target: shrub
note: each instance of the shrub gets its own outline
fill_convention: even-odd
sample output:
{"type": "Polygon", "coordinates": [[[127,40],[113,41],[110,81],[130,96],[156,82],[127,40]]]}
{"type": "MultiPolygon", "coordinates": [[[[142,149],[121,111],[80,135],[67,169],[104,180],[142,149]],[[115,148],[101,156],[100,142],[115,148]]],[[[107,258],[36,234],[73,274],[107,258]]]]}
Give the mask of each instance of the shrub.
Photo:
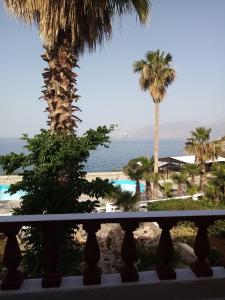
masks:
{"type": "MultiPolygon", "coordinates": [[[[196,201],[191,199],[171,199],[171,200],[148,203],[147,209],[151,211],[164,211],[187,210],[196,210],[225,209],[225,205],[220,203],[215,203],[204,200],[206,199],[196,201]]],[[[179,241],[188,242],[188,244],[193,245],[194,233],[195,233],[194,224],[190,222],[178,222],[177,229],[174,229],[174,233],[180,231],[177,237],[179,241]],[[193,232],[193,240],[191,236],[190,232],[193,232]],[[189,232],[186,238],[186,232],[189,232]]],[[[209,227],[208,231],[211,236],[219,238],[225,238],[225,221],[216,221],[215,224],[209,227]]]]}
{"type": "MultiPolygon", "coordinates": [[[[108,147],[109,139],[109,134],[112,128],[98,127],[97,130],[89,130],[83,136],[79,137],[75,135],[55,134],[49,131],[42,130],[41,133],[30,139],[26,134],[23,138],[26,143],[26,149],[28,150],[26,154],[17,154],[13,153],[0,157],[0,164],[8,175],[20,168],[23,170],[22,177],[22,181],[10,186],[10,192],[14,193],[20,190],[25,191],[20,207],[14,210],[14,214],[20,215],[41,214],[79,213],[90,212],[98,205],[98,201],[93,201],[89,200],[82,202],[78,201],[79,197],[83,194],[90,198],[97,198],[102,197],[114,187],[109,181],[98,178],[89,182],[86,178],[85,164],[90,154],[90,150],[94,150],[100,145],[108,147]]],[[[25,252],[22,263],[24,269],[28,277],[34,277],[41,276],[44,241],[44,237],[42,233],[34,227],[24,229],[23,242],[25,252]]],[[[63,227],[57,236],[58,242],[61,248],[62,256],[60,270],[64,275],[70,275],[74,274],[74,267],[80,255],[80,251],[74,241],[74,229],[69,225],[63,227]]]]}
{"type": "Polygon", "coordinates": [[[147,206],[147,209],[151,211],[159,211],[166,210],[164,211],[185,210],[196,210],[215,209],[224,209],[225,205],[223,204],[215,204],[211,202],[204,200],[205,199],[196,201],[191,199],[172,199],[170,200],[153,202],[149,202],[147,206]]]}
{"type": "Polygon", "coordinates": [[[212,225],[210,226],[209,231],[209,235],[213,237],[218,238],[225,239],[225,221],[217,221],[212,225]]]}

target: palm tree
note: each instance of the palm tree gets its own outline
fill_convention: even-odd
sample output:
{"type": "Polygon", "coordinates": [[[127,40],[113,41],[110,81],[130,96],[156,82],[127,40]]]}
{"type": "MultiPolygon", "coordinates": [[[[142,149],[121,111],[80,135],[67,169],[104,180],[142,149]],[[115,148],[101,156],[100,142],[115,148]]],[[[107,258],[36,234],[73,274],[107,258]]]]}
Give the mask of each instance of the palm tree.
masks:
{"type": "Polygon", "coordinates": [[[79,98],[76,87],[76,80],[77,74],[73,72],[73,68],[77,66],[79,55],[83,53],[86,49],[90,51],[94,50],[98,44],[101,45],[105,39],[110,39],[112,32],[112,20],[115,15],[121,15],[125,13],[129,13],[136,12],[141,23],[144,24],[148,19],[150,7],[150,0],[105,0],[101,1],[91,0],[56,0],[52,1],[48,0],[43,1],[39,0],[4,0],[7,10],[21,20],[27,24],[36,24],[43,41],[46,51],[42,57],[48,64],[48,68],[45,69],[43,74],[44,80],[43,98],[47,103],[48,119],[48,124],[53,132],[61,132],[72,133],[77,124],[80,120],[77,116],[73,116],[74,111],[79,111],[78,107],[73,105],[73,100],[77,101],[79,98]]]}
{"type": "Polygon", "coordinates": [[[135,209],[139,200],[139,198],[136,194],[134,195],[133,196],[132,192],[126,191],[122,191],[117,194],[117,198],[115,202],[115,204],[121,208],[122,207],[124,211],[136,210],[135,209]]]}
{"type": "MultiPolygon", "coordinates": [[[[156,51],[150,51],[146,53],[145,60],[136,61],[133,65],[133,69],[135,73],[139,73],[141,74],[139,82],[141,89],[145,91],[149,91],[154,103],[154,147],[154,173],[158,173],[158,163],[159,141],[159,104],[162,102],[166,95],[166,90],[169,85],[174,81],[175,77],[175,69],[171,67],[172,58],[171,54],[163,52],[159,50],[156,51]]],[[[156,192],[155,185],[154,186],[154,193],[156,192]]]]}
{"type": "Polygon", "coordinates": [[[216,143],[210,142],[210,138],[211,128],[199,127],[194,131],[191,131],[191,137],[186,140],[185,145],[185,150],[190,154],[196,155],[195,156],[195,163],[199,166],[201,171],[200,174],[200,182],[199,186],[201,191],[202,191],[206,180],[206,169],[205,164],[207,160],[214,160],[218,155],[220,150],[220,146],[216,143]]]}
{"type": "Polygon", "coordinates": [[[172,175],[172,179],[177,185],[178,189],[177,193],[178,191],[178,196],[182,196],[184,193],[184,187],[187,183],[188,176],[187,175],[185,172],[181,172],[179,173],[175,173],[172,175]]]}
{"type": "Polygon", "coordinates": [[[137,158],[139,166],[141,166],[142,173],[142,177],[145,181],[146,187],[145,186],[146,199],[152,199],[152,191],[151,182],[155,181],[154,180],[153,172],[154,168],[154,158],[142,157],[138,157],[140,158],[137,158]]]}
{"type": "Polygon", "coordinates": [[[206,197],[214,201],[217,200],[221,201],[222,203],[225,199],[225,166],[222,164],[214,163],[211,170],[212,177],[209,180],[207,186],[206,184],[205,191],[206,197]]]}
{"type": "Polygon", "coordinates": [[[138,197],[140,196],[140,181],[142,178],[143,174],[143,170],[142,166],[140,162],[140,158],[136,158],[129,161],[127,165],[123,167],[123,171],[131,180],[135,180],[136,182],[136,192],[135,192],[138,197]]]}
{"type": "Polygon", "coordinates": [[[166,181],[164,183],[160,185],[160,189],[162,192],[164,197],[169,198],[173,197],[173,186],[172,182],[166,181]]]}
{"type": "Polygon", "coordinates": [[[195,182],[195,177],[199,175],[200,173],[200,169],[198,165],[194,164],[185,164],[182,168],[182,172],[183,172],[187,173],[190,178],[191,176],[191,185],[195,186],[193,185],[197,184],[195,182]]]}

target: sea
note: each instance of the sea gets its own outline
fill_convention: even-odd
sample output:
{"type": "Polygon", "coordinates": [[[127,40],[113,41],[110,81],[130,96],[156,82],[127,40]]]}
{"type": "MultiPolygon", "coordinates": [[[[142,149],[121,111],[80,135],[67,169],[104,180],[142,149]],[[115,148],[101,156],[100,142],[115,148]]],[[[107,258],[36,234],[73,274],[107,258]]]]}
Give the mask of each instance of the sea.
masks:
{"type": "MultiPolygon", "coordinates": [[[[129,160],[141,156],[146,156],[151,157],[153,154],[153,140],[145,141],[132,141],[125,140],[121,141],[112,141],[108,148],[100,147],[95,151],[92,151],[90,156],[86,164],[86,172],[104,172],[117,171],[122,170],[123,166],[126,165],[129,160]]],[[[184,155],[184,140],[167,140],[165,139],[160,141],[159,146],[159,157],[174,156],[184,155]]],[[[11,152],[19,153],[24,152],[24,141],[16,138],[0,138],[0,155],[7,154],[11,152]]]]}

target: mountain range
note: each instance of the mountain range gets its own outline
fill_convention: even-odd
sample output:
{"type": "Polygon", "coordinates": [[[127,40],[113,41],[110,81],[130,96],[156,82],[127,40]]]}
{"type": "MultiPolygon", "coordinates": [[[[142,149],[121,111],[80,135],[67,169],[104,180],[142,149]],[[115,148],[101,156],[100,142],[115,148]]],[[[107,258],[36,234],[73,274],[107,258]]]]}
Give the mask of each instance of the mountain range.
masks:
{"type": "MultiPolygon", "coordinates": [[[[186,121],[172,122],[164,123],[160,124],[159,133],[160,139],[182,139],[184,140],[190,136],[190,132],[197,127],[203,126],[208,128],[212,128],[211,134],[211,138],[218,139],[225,136],[225,119],[216,121],[211,124],[204,124],[197,121],[186,121]]],[[[119,130],[113,134],[113,139],[116,140],[148,140],[153,139],[153,129],[154,129],[153,125],[145,125],[133,131],[123,132],[119,130]]]]}

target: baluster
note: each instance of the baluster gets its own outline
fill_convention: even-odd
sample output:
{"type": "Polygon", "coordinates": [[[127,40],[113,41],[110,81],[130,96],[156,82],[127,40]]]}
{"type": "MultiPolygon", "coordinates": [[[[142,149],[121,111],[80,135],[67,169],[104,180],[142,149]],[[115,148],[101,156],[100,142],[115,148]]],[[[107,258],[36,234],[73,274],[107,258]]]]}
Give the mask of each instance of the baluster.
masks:
{"type": "Polygon", "coordinates": [[[84,252],[85,268],[83,280],[84,285],[100,284],[101,282],[101,270],[97,265],[100,258],[100,251],[98,243],[96,236],[96,232],[100,229],[100,223],[94,223],[90,224],[83,224],[83,228],[87,233],[88,234],[84,252]]]}
{"type": "Polygon", "coordinates": [[[170,230],[174,227],[172,226],[176,226],[176,223],[163,222],[159,222],[159,225],[162,230],[157,250],[158,254],[160,258],[160,262],[158,266],[156,266],[156,272],[160,280],[176,279],[176,273],[172,266],[170,265],[171,257],[172,259],[174,253],[174,249],[170,233],[170,230]]]}
{"type": "Polygon", "coordinates": [[[197,228],[198,226],[198,231],[195,239],[194,250],[196,257],[197,255],[197,260],[193,263],[191,265],[191,269],[197,277],[209,277],[213,275],[213,271],[210,267],[206,261],[207,256],[208,257],[210,250],[210,245],[207,233],[208,225],[209,227],[210,223],[196,223],[197,228]]]}
{"type": "Polygon", "coordinates": [[[139,227],[139,223],[130,223],[128,220],[127,222],[121,223],[121,228],[125,231],[121,252],[121,256],[125,264],[122,268],[120,273],[122,282],[130,282],[139,281],[139,276],[136,267],[134,266],[134,262],[138,261],[138,257],[135,240],[133,235],[133,231],[137,228],[139,227]]]}
{"type": "Polygon", "coordinates": [[[21,254],[18,242],[16,235],[17,235],[20,229],[21,228],[16,225],[7,225],[7,230],[3,233],[7,236],[7,240],[4,252],[3,258],[3,262],[7,269],[7,272],[5,277],[2,282],[1,287],[2,290],[10,290],[19,289],[23,282],[24,277],[23,273],[18,270],[21,260],[21,254]]]}
{"type": "Polygon", "coordinates": [[[42,287],[45,288],[55,287],[59,287],[61,283],[62,275],[60,271],[58,270],[60,258],[60,247],[58,238],[59,232],[61,228],[58,224],[52,223],[47,223],[42,225],[42,230],[44,233],[44,251],[43,256],[44,254],[43,260],[44,272],[42,280],[42,287]]]}

